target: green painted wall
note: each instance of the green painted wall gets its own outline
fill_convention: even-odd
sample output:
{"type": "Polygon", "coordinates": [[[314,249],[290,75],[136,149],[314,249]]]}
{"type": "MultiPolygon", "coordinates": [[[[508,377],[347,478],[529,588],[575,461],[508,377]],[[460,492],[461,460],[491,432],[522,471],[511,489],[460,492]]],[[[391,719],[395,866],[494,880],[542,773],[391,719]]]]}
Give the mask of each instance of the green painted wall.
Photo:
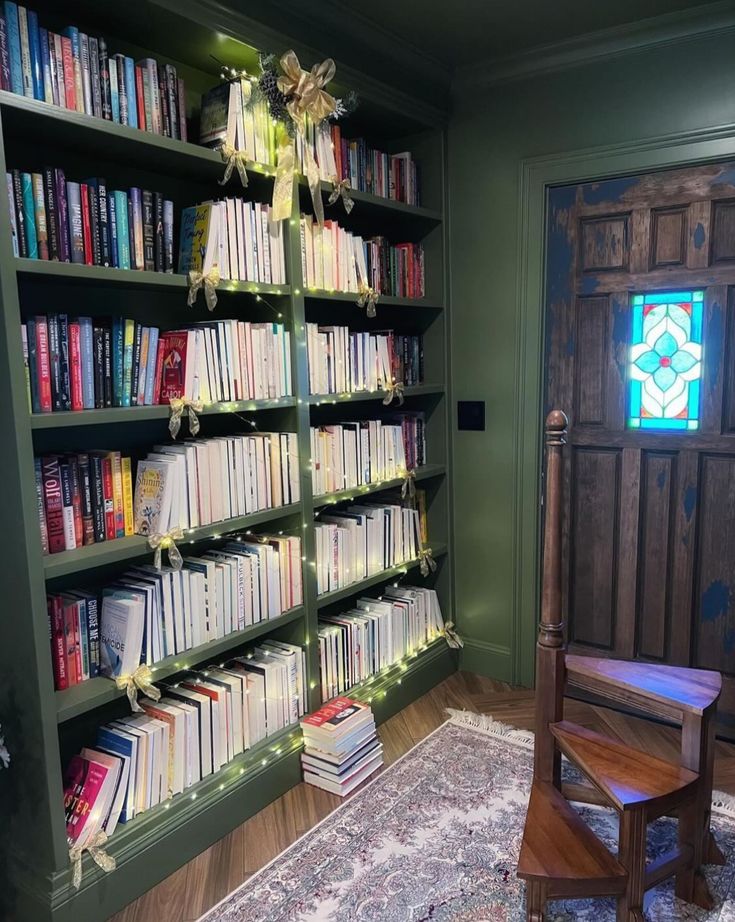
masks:
{"type": "Polygon", "coordinates": [[[462,667],[507,680],[530,680],[533,650],[529,641],[519,650],[514,577],[515,440],[518,312],[516,307],[520,240],[523,228],[519,226],[519,169],[522,159],[628,142],[735,123],[735,36],[727,32],[618,56],[565,71],[492,87],[467,88],[457,79],[449,135],[449,165],[452,316],[451,342],[453,398],[486,400],[486,432],[454,432],[453,458],[456,604],[457,620],[466,642],[462,667]]]}

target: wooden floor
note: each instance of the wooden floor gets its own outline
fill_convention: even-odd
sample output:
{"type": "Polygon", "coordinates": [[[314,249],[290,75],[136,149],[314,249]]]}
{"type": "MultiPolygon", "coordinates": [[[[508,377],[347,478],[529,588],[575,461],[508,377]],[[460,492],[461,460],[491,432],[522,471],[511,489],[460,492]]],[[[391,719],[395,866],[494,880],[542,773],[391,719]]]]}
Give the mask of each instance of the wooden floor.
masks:
{"type": "MultiPolygon", "coordinates": [[[[302,783],[260,812],[115,916],[112,922],[192,922],[323,818],[342,802],[339,798],[302,783]]],[[[533,700],[531,692],[466,673],[457,673],[379,727],[387,765],[393,762],[445,720],[444,708],[452,707],[490,714],[496,719],[520,728],[533,728],[533,700]]],[[[678,738],[675,730],[575,701],[567,701],[566,715],[570,720],[620,739],[660,757],[676,759],[678,751],[678,738]]],[[[735,745],[718,742],[715,766],[715,788],[735,794],[735,745]]]]}

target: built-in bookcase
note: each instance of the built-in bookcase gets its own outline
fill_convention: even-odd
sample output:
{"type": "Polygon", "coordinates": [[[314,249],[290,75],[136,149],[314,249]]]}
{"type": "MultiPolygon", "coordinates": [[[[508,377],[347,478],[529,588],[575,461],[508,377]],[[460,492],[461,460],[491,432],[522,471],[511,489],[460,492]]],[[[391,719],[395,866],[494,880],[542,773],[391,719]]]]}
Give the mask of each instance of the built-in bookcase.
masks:
{"type": "MultiPolygon", "coordinates": [[[[70,755],[93,742],[97,726],[128,711],[127,700],[108,679],[93,679],[62,692],[54,692],[46,606],[46,590],[101,586],[133,562],[152,556],[143,537],[123,538],[51,556],[41,554],[33,466],[34,454],[90,448],[119,449],[137,459],[155,443],[168,439],[168,407],[133,407],[32,416],[28,408],[19,325],[26,316],[54,311],[95,316],[119,314],[169,329],[209,317],[202,298],[190,309],[184,276],[24,260],[13,258],[5,183],[0,184],[0,392],[0,464],[3,475],[3,533],[0,574],[4,602],[0,616],[0,718],[13,758],[11,769],[0,773],[0,805],[13,893],[9,919],[105,919],[300,780],[299,733],[293,727],[250,750],[184,794],[117,829],[109,845],[118,870],[106,876],[85,855],[82,889],[71,891],[62,797],[62,770],[70,755]]],[[[326,213],[357,234],[383,234],[390,242],[421,241],[425,247],[426,295],[421,301],[383,296],[372,321],[355,303],[355,295],[305,290],[301,277],[299,212],[312,210],[305,182],[298,183],[291,221],[285,227],[287,284],[280,287],[228,282],[219,289],[215,317],[273,321],[275,308],[292,334],[294,397],[230,405],[264,431],[296,431],[300,454],[302,502],[196,530],[185,537],[200,552],[231,532],[284,532],[303,536],[304,604],[281,616],[157,664],[153,679],[166,678],[187,667],[221,661],[265,634],[308,646],[309,706],[320,706],[317,623],[320,612],[344,610],[356,598],[398,579],[422,580],[417,563],[402,566],[318,598],[316,593],[314,516],[322,508],[354,498],[356,491],[313,496],[310,467],[309,428],[327,422],[390,417],[397,407],[383,407],[381,394],[309,395],[305,323],[339,323],[357,330],[390,328],[424,336],[424,384],[406,389],[404,409],[422,409],[426,413],[428,464],[417,472],[418,485],[426,490],[430,544],[438,566],[425,582],[437,588],[445,618],[452,618],[447,369],[447,319],[444,207],[444,137],[442,124],[392,106],[390,92],[367,92],[357,85],[362,104],[343,130],[386,151],[411,150],[421,169],[421,208],[354,192],[355,210],[348,217],[339,202],[326,213]]],[[[273,192],[273,171],[251,164],[248,190],[242,191],[236,172],[224,192],[218,183],[224,168],[216,152],[0,92],[0,170],[61,166],[72,176],[103,175],[111,188],[152,187],[174,201],[176,246],[182,207],[227,193],[269,202],[273,192]]],[[[234,14],[219,21],[195,3],[154,0],[117,4],[40,2],[32,5],[51,29],[71,24],[107,38],[111,50],[172,61],[186,81],[191,138],[198,138],[197,113],[201,93],[218,82],[218,60],[254,70],[256,55],[234,14]]],[[[456,669],[455,656],[442,639],[353,692],[370,701],[380,722],[456,669]]],[[[215,404],[201,414],[202,436],[248,431],[241,418],[215,404]]],[[[401,484],[395,480],[361,490],[375,498],[401,484]]],[[[267,50],[281,52],[290,46],[286,39],[267,50]]],[[[331,187],[322,184],[325,205],[331,187]]]]}

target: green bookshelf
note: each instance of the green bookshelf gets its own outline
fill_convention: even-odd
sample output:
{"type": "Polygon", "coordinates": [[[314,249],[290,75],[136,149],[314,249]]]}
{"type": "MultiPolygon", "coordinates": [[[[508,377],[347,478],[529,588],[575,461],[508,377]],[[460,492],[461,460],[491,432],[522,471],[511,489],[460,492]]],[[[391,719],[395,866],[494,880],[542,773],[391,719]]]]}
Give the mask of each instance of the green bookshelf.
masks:
{"type": "MultiPolygon", "coordinates": [[[[201,294],[194,308],[187,307],[185,276],[14,259],[8,220],[0,221],[0,384],[2,388],[0,460],[5,477],[6,541],[0,563],[7,615],[0,619],[0,719],[14,760],[0,776],[8,854],[10,918],[42,922],[103,921],[300,780],[300,733],[292,727],[263,741],[188,791],[117,829],[108,846],[118,870],[106,876],[84,855],[82,889],[72,892],[64,820],[61,776],[68,755],[94,740],[95,727],[126,710],[125,696],[107,679],[97,678],[61,692],[54,692],[45,597],[47,589],[103,585],[132,562],[152,555],[145,538],[134,536],[44,557],[40,545],[33,466],[34,454],[94,447],[144,449],[167,438],[168,407],[136,407],[34,415],[28,411],[19,325],[28,315],[57,309],[94,315],[125,314],[170,328],[209,317],[201,294]]],[[[356,304],[356,295],[303,288],[298,213],[311,208],[303,179],[298,180],[291,220],[284,225],[288,285],[275,286],[233,282],[220,285],[215,316],[250,320],[273,319],[273,304],[291,333],[293,397],[206,406],[200,416],[202,437],[245,430],[236,413],[253,415],[262,430],[296,432],[301,462],[301,502],[186,532],[181,550],[203,550],[236,533],[282,531],[303,536],[304,601],[299,608],[155,664],[154,680],[170,678],[182,669],[221,661],[260,637],[271,636],[306,645],[310,709],[320,706],[318,628],[319,612],[340,609],[365,592],[376,595],[394,580],[424,581],[414,560],[334,592],[316,596],[314,517],[325,507],[401,487],[400,478],[362,488],[314,496],[310,468],[310,427],[340,419],[389,418],[402,408],[382,405],[383,392],[324,395],[309,394],[305,323],[339,323],[361,330],[391,329],[424,335],[424,384],[404,389],[405,409],[425,411],[428,457],[415,479],[426,492],[429,543],[438,566],[425,582],[437,589],[445,618],[453,619],[451,496],[445,199],[445,144],[443,120],[424,106],[405,113],[389,89],[369,81],[357,113],[342,127],[346,136],[364,136],[384,151],[411,150],[421,170],[423,204],[415,207],[354,191],[355,208],[348,217],[339,202],[326,215],[359,232],[424,243],[427,293],[423,299],[380,297],[373,321],[356,304]]],[[[236,173],[224,190],[219,184],[224,168],[219,154],[194,144],[176,141],[0,91],[0,160],[3,170],[59,165],[75,175],[105,175],[112,188],[117,183],[165,190],[179,216],[184,206],[225,194],[270,202],[274,169],[249,162],[249,187],[243,191],[236,173]]],[[[57,30],[71,21],[89,34],[106,36],[111,51],[174,62],[186,81],[190,122],[195,134],[199,96],[219,80],[214,56],[252,69],[256,53],[248,44],[248,19],[227,3],[214,7],[187,0],[132,0],[121,17],[112,4],[42,0],[35,4],[42,25],[57,30]]],[[[456,655],[441,638],[410,659],[352,690],[357,697],[370,698],[378,721],[384,720],[457,669],[456,655]]],[[[268,32],[274,53],[290,47],[290,40],[268,32]]],[[[0,190],[0,211],[9,213],[5,183],[0,190]]],[[[332,189],[322,183],[324,201],[332,189]]]]}

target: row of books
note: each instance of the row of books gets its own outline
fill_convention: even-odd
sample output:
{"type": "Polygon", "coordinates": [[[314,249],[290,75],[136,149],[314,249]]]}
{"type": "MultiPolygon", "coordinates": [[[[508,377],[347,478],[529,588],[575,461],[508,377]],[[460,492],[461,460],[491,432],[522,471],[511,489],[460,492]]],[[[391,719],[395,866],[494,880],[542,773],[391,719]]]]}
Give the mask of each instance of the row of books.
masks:
{"type": "Polygon", "coordinates": [[[421,548],[421,527],[418,509],[402,507],[398,497],[391,505],[374,503],[354,504],[331,514],[321,514],[315,524],[316,546],[317,593],[321,594],[341,589],[395,566],[416,559],[421,548]]]}
{"type": "Polygon", "coordinates": [[[434,589],[412,586],[387,586],[378,599],[366,597],[357,600],[354,607],[343,613],[331,615],[320,615],[319,630],[321,690],[323,701],[339,695],[413,654],[439,636],[444,624],[437,594],[434,589]]]}
{"type": "Polygon", "coordinates": [[[128,318],[70,317],[66,313],[33,316],[21,325],[26,380],[32,413],[165,404],[173,398],[186,396],[206,404],[248,399],[277,398],[292,394],[290,333],[280,324],[224,320],[199,324],[190,329],[163,332],[128,318]]]}
{"type": "Polygon", "coordinates": [[[14,255],[26,258],[67,262],[79,264],[173,273],[173,202],[156,192],[135,188],[128,190],[108,190],[106,179],[94,177],[79,182],[67,181],[63,170],[46,166],[40,174],[14,170],[6,175],[10,208],[10,222],[14,255]]]}
{"type": "Polygon", "coordinates": [[[421,205],[417,166],[409,151],[391,154],[377,150],[368,145],[365,139],[348,139],[343,137],[339,123],[328,124],[337,176],[341,179],[348,179],[351,189],[417,206],[421,205]]]}
{"type": "Polygon", "coordinates": [[[310,428],[313,490],[316,496],[394,479],[403,476],[417,464],[425,463],[424,425],[422,414],[402,416],[394,421],[366,420],[310,428]]]}
{"type": "Polygon", "coordinates": [[[300,501],[297,437],[295,433],[255,433],[204,439],[156,446],[137,466],[133,512],[134,529],[138,535],[163,534],[174,528],[191,529],[300,501]]]}
{"type": "Polygon", "coordinates": [[[140,702],[144,713],[115,720],[99,728],[94,747],[84,748],[68,762],[63,781],[67,840],[70,846],[84,847],[101,830],[111,837],[118,823],[125,823],[176,796],[226,766],[241,753],[288,726],[297,724],[305,709],[305,659],[303,649],[295,645],[267,640],[242,656],[236,657],[222,666],[182,673],[170,682],[158,685],[163,697],[158,702],[143,697],[140,702]]]}
{"type": "Polygon", "coordinates": [[[379,294],[420,299],[425,293],[423,248],[421,244],[403,243],[392,245],[383,237],[375,237],[367,240],[343,228],[335,221],[325,221],[321,227],[311,215],[302,215],[300,221],[302,274],[307,287],[356,293],[368,286],[379,294]]]}
{"type": "Polygon", "coordinates": [[[235,198],[229,198],[223,201],[211,201],[183,209],[180,238],[179,271],[185,274],[192,270],[208,273],[217,267],[221,279],[245,281],[268,284],[285,284],[286,276],[283,222],[271,220],[272,206],[235,198]]]}
{"type": "Polygon", "coordinates": [[[340,796],[346,796],[383,764],[383,747],[377,735],[375,720],[369,705],[345,698],[337,698],[302,720],[301,725],[305,747],[301,757],[305,782],[340,796]]]}
{"type": "Polygon", "coordinates": [[[136,63],[131,57],[120,54],[110,55],[105,38],[86,35],[74,26],[67,26],[59,35],[39,25],[38,13],[6,0],[2,4],[0,19],[0,88],[47,103],[176,139],[187,140],[185,87],[172,64],[160,65],[150,57],[136,63]]]}
{"type": "Polygon", "coordinates": [[[226,141],[236,150],[246,152],[248,159],[265,165],[276,166],[275,126],[270,116],[266,100],[258,94],[253,95],[253,83],[246,76],[221,84],[202,95],[200,119],[200,144],[212,148],[218,148],[226,141]]]}
{"type": "Polygon", "coordinates": [[[273,399],[293,395],[291,368],[291,335],[281,323],[270,322],[256,323],[233,320],[221,320],[199,324],[186,330],[174,331],[166,334],[167,348],[163,360],[161,402],[166,402],[172,398],[185,396],[205,403],[224,402],[254,399],[273,399]]]}
{"type": "Polygon", "coordinates": [[[419,335],[401,335],[393,331],[353,332],[346,326],[326,326],[307,322],[306,327],[310,394],[334,394],[385,389],[394,382],[409,386],[420,384],[423,380],[423,337],[419,335]]]}
{"type": "Polygon", "coordinates": [[[61,552],[133,534],[134,530],[131,459],[113,451],[92,451],[75,454],[53,454],[35,458],[35,479],[42,549],[44,554],[61,552]]]}
{"type": "Polygon", "coordinates": [[[162,660],[278,616],[303,602],[300,538],[288,536],[263,536],[263,540],[233,540],[219,550],[211,550],[197,557],[186,557],[181,571],[164,566],[160,571],[151,565],[134,566],[99,593],[76,591],[48,594],[47,599],[55,688],[59,691],[101,674],[113,678],[134,672],[140,662],[152,666],[162,660]]]}

